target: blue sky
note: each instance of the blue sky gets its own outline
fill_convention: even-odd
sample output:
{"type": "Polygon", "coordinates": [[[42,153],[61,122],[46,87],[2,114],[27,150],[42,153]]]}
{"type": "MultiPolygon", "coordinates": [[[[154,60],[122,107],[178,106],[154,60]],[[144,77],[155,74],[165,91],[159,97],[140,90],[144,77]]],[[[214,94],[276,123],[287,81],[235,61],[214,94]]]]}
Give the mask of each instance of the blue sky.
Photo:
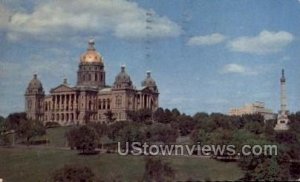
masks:
{"type": "Polygon", "coordinates": [[[227,113],[230,108],[261,100],[276,113],[279,108],[279,78],[283,67],[286,71],[289,109],[293,112],[300,110],[300,41],[300,0],[221,0],[178,0],[174,1],[162,0],[144,0],[138,1],[130,0],[76,0],[72,1],[32,0],[27,1],[14,0],[0,2],[0,114],[5,116],[12,112],[24,110],[24,92],[33,74],[37,73],[43,84],[46,93],[52,88],[62,83],[63,78],[67,77],[70,84],[75,85],[80,53],[84,52],[87,46],[87,42],[91,37],[95,39],[97,49],[104,57],[107,81],[111,85],[122,64],[126,64],[128,73],[136,86],[140,86],[147,70],[151,70],[153,76],[157,82],[160,93],[160,103],[161,107],[176,108],[185,113],[192,114],[198,111],[227,113]]]}

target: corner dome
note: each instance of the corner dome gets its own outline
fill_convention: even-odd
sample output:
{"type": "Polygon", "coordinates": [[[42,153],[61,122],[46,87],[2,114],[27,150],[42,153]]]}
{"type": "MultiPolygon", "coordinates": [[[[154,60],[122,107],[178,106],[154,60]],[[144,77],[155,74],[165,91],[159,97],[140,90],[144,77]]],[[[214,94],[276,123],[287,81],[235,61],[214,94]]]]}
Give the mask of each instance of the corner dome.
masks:
{"type": "Polygon", "coordinates": [[[132,82],[130,76],[126,73],[125,69],[125,65],[122,65],[121,68],[121,72],[117,75],[115,79],[114,86],[116,88],[132,87],[132,82]]]}
{"type": "Polygon", "coordinates": [[[144,81],[142,81],[142,86],[145,87],[150,87],[148,88],[155,90],[153,91],[158,91],[157,88],[156,82],[155,81],[151,76],[151,72],[149,71],[147,71],[147,75],[144,81]]]}
{"type": "Polygon", "coordinates": [[[29,82],[26,93],[28,94],[33,93],[43,93],[44,91],[43,92],[43,87],[41,81],[37,78],[37,74],[34,74],[33,79],[29,82]]]}
{"type": "Polygon", "coordinates": [[[103,59],[101,55],[97,50],[96,52],[95,46],[94,48],[95,43],[93,39],[90,39],[88,43],[88,47],[87,51],[80,56],[80,63],[88,64],[89,63],[94,63],[103,64],[103,59]]]}

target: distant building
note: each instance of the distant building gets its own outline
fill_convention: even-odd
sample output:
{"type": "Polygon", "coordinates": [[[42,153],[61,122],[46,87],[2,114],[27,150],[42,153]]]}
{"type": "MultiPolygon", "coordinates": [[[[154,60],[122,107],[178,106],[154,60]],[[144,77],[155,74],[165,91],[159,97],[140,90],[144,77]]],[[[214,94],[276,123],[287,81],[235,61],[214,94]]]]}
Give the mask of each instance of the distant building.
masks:
{"type": "Polygon", "coordinates": [[[271,111],[273,110],[266,108],[265,107],[265,103],[263,102],[256,101],[255,103],[247,104],[245,106],[238,108],[233,108],[229,111],[229,115],[234,116],[241,116],[247,114],[261,114],[264,118],[265,120],[276,119],[276,114],[271,111]]]}
{"type": "Polygon", "coordinates": [[[87,51],[81,55],[77,73],[77,83],[74,87],[67,83],[67,79],[64,79],[63,83],[52,89],[48,95],[45,95],[43,88],[42,83],[35,74],[29,84],[25,94],[25,109],[28,118],[39,120],[45,122],[57,122],[62,125],[83,124],[86,122],[104,122],[107,120],[106,115],[110,110],[117,121],[126,120],[128,119],[127,111],[135,111],[141,109],[149,109],[153,111],[159,107],[158,98],[159,94],[157,85],[152,77],[150,72],[147,72],[146,78],[141,82],[141,87],[137,88],[134,86],[129,75],[126,71],[124,66],[122,66],[120,72],[115,78],[115,80],[112,86],[107,85],[103,59],[100,53],[96,51],[93,40],[89,40],[87,51]]]}

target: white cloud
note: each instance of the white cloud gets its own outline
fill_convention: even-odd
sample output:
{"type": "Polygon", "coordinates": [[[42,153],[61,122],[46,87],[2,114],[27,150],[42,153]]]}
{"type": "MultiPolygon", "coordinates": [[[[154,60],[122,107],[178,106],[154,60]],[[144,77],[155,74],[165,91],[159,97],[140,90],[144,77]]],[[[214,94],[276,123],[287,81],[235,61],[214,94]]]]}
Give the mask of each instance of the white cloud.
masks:
{"type": "Polygon", "coordinates": [[[0,29],[4,29],[8,30],[8,39],[17,40],[28,36],[34,36],[43,39],[43,37],[55,37],[58,35],[70,35],[79,33],[86,34],[88,33],[98,35],[98,34],[111,33],[117,37],[129,39],[140,39],[149,36],[150,38],[171,37],[178,36],[180,33],[180,27],[166,17],[162,17],[158,15],[153,11],[148,11],[138,6],[138,4],[134,2],[130,2],[123,0],[103,0],[99,1],[95,0],[73,0],[71,4],[69,1],[49,1],[45,3],[41,3],[35,6],[32,12],[16,12],[12,13],[7,7],[2,6],[0,10],[6,13],[0,18],[0,29]],[[152,16],[151,29],[146,29],[147,12],[151,12],[152,16]]]}
{"type": "Polygon", "coordinates": [[[196,36],[192,37],[188,40],[187,45],[194,46],[211,45],[213,45],[221,43],[224,41],[225,41],[226,37],[224,35],[217,33],[213,33],[213,34],[202,36],[196,36]]]}
{"type": "Polygon", "coordinates": [[[226,74],[232,73],[234,74],[251,75],[256,75],[257,73],[257,72],[249,68],[242,65],[231,63],[233,64],[228,64],[223,67],[221,71],[221,73],[226,74]]]}
{"type": "Polygon", "coordinates": [[[247,36],[236,38],[238,39],[233,40],[228,43],[228,46],[232,51],[239,52],[258,54],[266,54],[275,53],[280,51],[294,40],[294,36],[291,33],[283,31],[276,32],[272,32],[264,30],[264,31],[260,32],[259,35],[252,37],[245,37],[247,36]]]}

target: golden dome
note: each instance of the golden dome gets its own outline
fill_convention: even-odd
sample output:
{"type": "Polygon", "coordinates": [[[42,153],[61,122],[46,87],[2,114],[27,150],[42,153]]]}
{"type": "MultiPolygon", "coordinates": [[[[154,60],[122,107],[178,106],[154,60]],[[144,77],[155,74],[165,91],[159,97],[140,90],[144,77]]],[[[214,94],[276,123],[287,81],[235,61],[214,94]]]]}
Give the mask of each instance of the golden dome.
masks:
{"type": "Polygon", "coordinates": [[[88,44],[88,48],[87,51],[80,56],[80,62],[83,63],[99,63],[103,64],[103,59],[99,52],[97,52],[94,46],[95,43],[94,40],[89,40],[88,44]]]}

